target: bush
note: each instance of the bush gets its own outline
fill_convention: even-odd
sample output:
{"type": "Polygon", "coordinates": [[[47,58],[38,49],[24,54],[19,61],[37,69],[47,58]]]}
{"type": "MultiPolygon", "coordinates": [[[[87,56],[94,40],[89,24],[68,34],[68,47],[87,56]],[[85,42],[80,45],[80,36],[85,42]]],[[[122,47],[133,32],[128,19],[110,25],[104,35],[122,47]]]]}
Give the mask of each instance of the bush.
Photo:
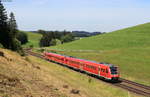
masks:
{"type": "Polygon", "coordinates": [[[42,53],[46,50],[45,49],[41,48],[43,49],[40,49],[37,51],[42,53]]]}
{"type": "Polygon", "coordinates": [[[0,44],[0,48],[4,48],[2,44],[0,44]]]}
{"type": "Polygon", "coordinates": [[[30,47],[28,48],[34,48],[34,45],[32,44],[28,46],[30,47]]]}
{"type": "Polygon", "coordinates": [[[52,39],[50,44],[51,46],[55,46],[57,43],[56,39],[52,39]]]}
{"type": "Polygon", "coordinates": [[[16,51],[22,56],[26,55],[25,54],[21,46],[20,40],[19,42],[17,39],[14,39],[13,41],[12,50],[16,51]]]}

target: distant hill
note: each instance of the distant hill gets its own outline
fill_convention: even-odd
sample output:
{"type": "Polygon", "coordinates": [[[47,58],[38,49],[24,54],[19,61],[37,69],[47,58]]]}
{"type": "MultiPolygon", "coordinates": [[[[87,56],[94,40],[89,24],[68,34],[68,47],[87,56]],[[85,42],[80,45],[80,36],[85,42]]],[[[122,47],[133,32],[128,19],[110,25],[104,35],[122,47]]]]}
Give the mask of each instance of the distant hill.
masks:
{"type": "MultiPolygon", "coordinates": [[[[80,31],[70,31],[68,32],[72,32],[75,37],[88,37],[96,35],[102,34],[102,32],[94,32],[80,31]]],[[[37,33],[37,31],[27,31],[30,32],[37,33]]],[[[45,31],[48,32],[52,32],[50,31],[45,31]]],[[[61,31],[60,30],[60,32],[61,32],[61,31]]]]}
{"type": "Polygon", "coordinates": [[[113,64],[115,64],[119,66],[121,72],[121,76],[128,79],[150,85],[150,38],[150,23],[145,23],[147,24],[143,24],[132,27],[127,28],[112,32],[104,34],[91,37],[85,38],[75,41],[61,45],[55,46],[49,49],[64,50],[64,54],[80,57],[86,59],[94,60],[98,62],[107,62],[113,64]]]}
{"type": "Polygon", "coordinates": [[[96,35],[102,34],[102,32],[92,32],[80,31],[72,31],[73,35],[76,37],[88,37],[96,35]]]}

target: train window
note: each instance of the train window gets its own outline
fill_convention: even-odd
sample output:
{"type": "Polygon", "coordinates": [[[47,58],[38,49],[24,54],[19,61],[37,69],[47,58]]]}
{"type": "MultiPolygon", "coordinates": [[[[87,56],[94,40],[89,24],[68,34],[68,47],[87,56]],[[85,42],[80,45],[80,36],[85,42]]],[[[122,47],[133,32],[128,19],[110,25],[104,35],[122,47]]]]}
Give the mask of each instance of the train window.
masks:
{"type": "Polygon", "coordinates": [[[103,69],[101,68],[102,73],[103,71],[103,69]]]}
{"type": "Polygon", "coordinates": [[[91,69],[96,70],[96,67],[95,66],[87,65],[86,66],[86,67],[91,69]]]}
{"type": "Polygon", "coordinates": [[[73,64],[77,64],[77,65],[81,63],[74,61],[70,60],[69,62],[73,64]]]}
{"type": "Polygon", "coordinates": [[[101,71],[104,72],[105,72],[105,69],[101,68],[101,71]]]}
{"type": "Polygon", "coordinates": [[[111,73],[112,74],[117,74],[117,67],[110,67],[111,73]]]}
{"type": "Polygon", "coordinates": [[[106,73],[108,73],[108,69],[106,69],[106,73]]]}
{"type": "Polygon", "coordinates": [[[84,64],[82,63],[79,64],[82,66],[84,66],[84,64]]]}
{"type": "Polygon", "coordinates": [[[105,69],[101,69],[102,72],[105,72],[105,69]]]}

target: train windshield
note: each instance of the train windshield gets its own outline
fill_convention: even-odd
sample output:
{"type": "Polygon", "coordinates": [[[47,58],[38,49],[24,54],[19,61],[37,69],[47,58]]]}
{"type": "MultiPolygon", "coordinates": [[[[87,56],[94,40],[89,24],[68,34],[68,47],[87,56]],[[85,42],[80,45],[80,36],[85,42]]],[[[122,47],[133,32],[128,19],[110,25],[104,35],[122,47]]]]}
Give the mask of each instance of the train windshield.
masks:
{"type": "Polygon", "coordinates": [[[117,67],[110,67],[111,73],[112,74],[117,74],[117,67]]]}

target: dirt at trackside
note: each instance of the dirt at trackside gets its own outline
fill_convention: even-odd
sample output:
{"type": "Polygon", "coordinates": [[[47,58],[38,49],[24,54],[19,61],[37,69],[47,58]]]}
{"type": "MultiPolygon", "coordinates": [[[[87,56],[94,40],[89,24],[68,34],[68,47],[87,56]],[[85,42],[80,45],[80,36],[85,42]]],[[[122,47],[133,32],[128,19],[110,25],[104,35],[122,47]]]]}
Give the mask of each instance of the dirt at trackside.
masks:
{"type": "Polygon", "coordinates": [[[78,90],[71,88],[67,85],[62,85],[60,89],[60,87],[56,87],[57,85],[52,84],[49,79],[52,77],[47,74],[43,72],[46,72],[37,64],[29,61],[31,60],[27,57],[22,57],[20,56],[16,53],[6,50],[0,48],[1,55],[0,58],[0,97],[84,97],[80,94],[80,90],[78,90]],[[63,90],[67,90],[71,92],[67,93],[63,90]],[[69,89],[71,90],[68,90],[69,89]]]}

